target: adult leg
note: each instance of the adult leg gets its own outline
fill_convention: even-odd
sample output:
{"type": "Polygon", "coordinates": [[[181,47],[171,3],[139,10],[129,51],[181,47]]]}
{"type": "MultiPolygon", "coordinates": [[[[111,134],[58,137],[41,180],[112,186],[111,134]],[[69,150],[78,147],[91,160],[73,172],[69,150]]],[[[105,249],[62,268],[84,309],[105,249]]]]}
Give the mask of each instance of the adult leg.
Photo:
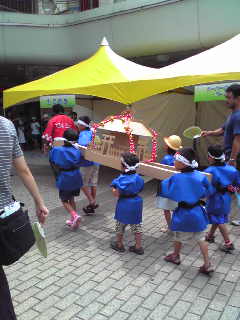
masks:
{"type": "Polygon", "coordinates": [[[3,270],[2,266],[0,266],[0,316],[1,314],[0,318],[4,320],[16,320],[16,316],[14,310],[12,301],[8,284],[5,274],[3,270]]]}

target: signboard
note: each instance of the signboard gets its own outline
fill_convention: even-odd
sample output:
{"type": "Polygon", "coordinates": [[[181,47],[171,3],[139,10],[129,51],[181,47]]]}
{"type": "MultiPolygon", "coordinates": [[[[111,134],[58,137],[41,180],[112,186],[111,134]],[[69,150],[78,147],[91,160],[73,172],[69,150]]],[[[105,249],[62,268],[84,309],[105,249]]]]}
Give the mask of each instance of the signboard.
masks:
{"type": "Polygon", "coordinates": [[[40,108],[50,108],[55,104],[60,104],[65,108],[70,108],[75,106],[76,102],[76,100],[75,95],[55,95],[53,96],[41,96],[40,99],[40,108]]]}
{"type": "Polygon", "coordinates": [[[207,85],[203,85],[195,86],[194,99],[195,102],[208,101],[214,101],[221,100],[219,101],[225,100],[225,92],[228,87],[233,84],[240,84],[240,83],[236,82],[228,83],[230,82],[226,83],[212,84],[207,85]]]}

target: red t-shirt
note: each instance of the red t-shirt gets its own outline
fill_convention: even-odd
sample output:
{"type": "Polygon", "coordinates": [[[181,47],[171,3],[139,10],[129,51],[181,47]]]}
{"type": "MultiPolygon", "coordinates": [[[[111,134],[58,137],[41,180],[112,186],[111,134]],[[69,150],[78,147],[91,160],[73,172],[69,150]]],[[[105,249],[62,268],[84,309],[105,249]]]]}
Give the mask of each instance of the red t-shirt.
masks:
{"type": "Polygon", "coordinates": [[[65,130],[70,128],[76,130],[77,130],[73,120],[69,117],[63,114],[62,114],[54,116],[50,119],[44,132],[43,133],[42,138],[49,142],[50,146],[51,145],[54,139],[58,137],[63,137],[65,130]]]}

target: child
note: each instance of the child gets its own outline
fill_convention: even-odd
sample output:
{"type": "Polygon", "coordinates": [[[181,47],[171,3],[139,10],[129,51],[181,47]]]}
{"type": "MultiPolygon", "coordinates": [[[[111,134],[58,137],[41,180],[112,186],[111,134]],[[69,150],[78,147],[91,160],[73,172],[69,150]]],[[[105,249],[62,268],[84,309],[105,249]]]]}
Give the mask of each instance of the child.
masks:
{"type": "MultiPolygon", "coordinates": [[[[86,215],[92,215],[99,206],[96,202],[97,188],[98,182],[99,170],[100,164],[87,160],[83,160],[81,164],[81,172],[83,180],[83,185],[82,189],[88,200],[89,204],[85,207],[83,209],[86,215]]],[[[91,121],[88,116],[81,116],[77,122],[77,125],[79,132],[78,144],[82,146],[87,146],[91,143],[93,134],[90,125],[91,121]]]]}
{"type": "Polygon", "coordinates": [[[33,146],[34,150],[35,148],[36,150],[39,145],[40,150],[41,148],[41,137],[40,126],[39,122],[38,122],[36,117],[32,117],[32,120],[30,125],[31,129],[31,134],[33,142],[33,146]]]}
{"type": "Polygon", "coordinates": [[[144,180],[135,172],[139,164],[139,160],[137,156],[129,152],[125,152],[127,153],[122,154],[121,162],[122,168],[122,174],[117,178],[113,180],[111,185],[112,189],[114,195],[118,197],[118,200],[115,213],[116,227],[117,241],[111,243],[111,248],[119,252],[124,252],[125,250],[123,243],[123,235],[125,231],[126,226],[129,224],[132,232],[135,234],[135,246],[129,247],[129,251],[133,252],[139,255],[145,254],[141,244],[142,237],[142,227],[141,225],[142,221],[143,199],[137,194],[142,191],[144,186],[144,180]]]}
{"type": "Polygon", "coordinates": [[[18,122],[17,132],[18,134],[19,143],[23,151],[24,150],[25,150],[26,141],[25,132],[25,127],[23,121],[20,119],[18,122]]]}
{"type": "Polygon", "coordinates": [[[160,195],[171,199],[178,202],[178,207],[174,210],[171,223],[171,230],[174,231],[174,252],[165,257],[165,261],[179,265],[181,263],[180,258],[180,253],[183,242],[192,243],[196,242],[199,244],[204,260],[204,265],[200,267],[200,273],[208,274],[213,271],[208,256],[208,243],[204,239],[203,231],[207,228],[208,220],[205,210],[201,205],[201,199],[207,196],[212,192],[210,183],[205,175],[194,169],[198,167],[194,151],[190,148],[184,148],[175,154],[175,168],[182,173],[177,173],[171,177],[161,182],[160,189],[160,195]]]}
{"type": "MultiPolygon", "coordinates": [[[[170,166],[174,166],[174,155],[182,146],[181,147],[182,142],[180,137],[175,135],[171,135],[173,136],[165,137],[164,140],[165,144],[164,146],[164,150],[165,150],[167,154],[163,157],[160,163],[163,164],[170,166]]],[[[177,203],[174,201],[157,195],[157,208],[164,210],[164,215],[167,223],[168,229],[162,228],[161,231],[164,232],[170,231],[171,217],[171,211],[175,209],[177,207],[177,203]]]]}
{"type": "Polygon", "coordinates": [[[205,239],[210,243],[214,242],[214,234],[218,227],[223,237],[225,243],[221,247],[220,245],[220,250],[228,253],[234,250],[234,246],[229,237],[229,236],[226,224],[228,221],[228,216],[231,210],[231,205],[230,186],[239,186],[239,173],[236,168],[225,163],[225,157],[223,149],[221,146],[215,145],[217,146],[210,146],[208,149],[208,160],[211,166],[204,170],[212,175],[212,184],[214,189],[214,193],[209,197],[207,201],[206,208],[209,218],[210,222],[212,225],[210,230],[205,239]]]}
{"type": "Polygon", "coordinates": [[[73,229],[77,229],[81,221],[81,216],[78,215],[76,211],[76,204],[74,198],[75,196],[79,196],[82,185],[82,178],[79,170],[81,159],[81,154],[80,150],[74,147],[73,143],[77,141],[78,137],[77,133],[72,129],[68,129],[63,133],[64,142],[64,146],[54,147],[50,152],[50,161],[57,170],[58,172],[56,181],[57,187],[59,190],[59,196],[62,202],[64,207],[71,216],[71,219],[66,221],[66,224],[73,229]]]}

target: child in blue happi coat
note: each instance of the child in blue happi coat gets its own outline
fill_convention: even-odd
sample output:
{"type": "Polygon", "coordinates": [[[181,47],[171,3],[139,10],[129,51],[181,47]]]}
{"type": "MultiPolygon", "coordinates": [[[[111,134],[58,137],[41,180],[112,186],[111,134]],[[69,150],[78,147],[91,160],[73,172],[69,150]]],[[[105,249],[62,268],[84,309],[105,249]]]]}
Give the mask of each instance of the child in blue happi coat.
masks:
{"type": "Polygon", "coordinates": [[[78,138],[78,134],[72,129],[67,129],[64,133],[63,137],[64,141],[64,146],[53,147],[53,148],[50,152],[50,161],[57,171],[56,185],[59,190],[59,196],[62,202],[64,207],[71,216],[71,218],[65,222],[66,224],[73,229],[78,228],[81,221],[81,216],[77,214],[76,209],[76,205],[74,197],[79,196],[82,185],[82,178],[79,169],[81,161],[81,151],[74,146],[78,138]]]}
{"type": "Polygon", "coordinates": [[[208,244],[204,239],[204,235],[203,231],[207,228],[208,222],[208,218],[204,208],[201,204],[201,199],[207,197],[212,191],[211,185],[205,175],[195,170],[198,166],[194,151],[190,148],[182,148],[175,155],[175,160],[174,164],[176,169],[180,172],[161,182],[159,193],[160,196],[167,197],[179,203],[178,206],[173,212],[171,224],[171,229],[174,233],[174,252],[165,257],[165,261],[180,265],[180,253],[183,242],[192,243],[197,242],[200,247],[202,255],[203,255],[204,263],[200,268],[200,273],[208,274],[213,271],[208,254],[208,244]]]}
{"type": "MultiPolygon", "coordinates": [[[[161,159],[160,163],[166,165],[170,166],[174,166],[174,155],[181,147],[182,149],[182,142],[180,137],[175,135],[170,135],[172,136],[166,137],[163,139],[165,143],[164,148],[166,155],[161,159]]],[[[164,213],[165,218],[167,225],[168,228],[162,228],[161,231],[164,232],[170,231],[171,217],[171,211],[172,211],[177,207],[177,203],[174,201],[170,199],[158,196],[157,195],[157,199],[156,204],[158,209],[162,209],[164,213]]]]}
{"type": "Polygon", "coordinates": [[[142,247],[142,225],[141,227],[142,220],[143,200],[138,194],[143,190],[144,184],[144,180],[135,172],[139,164],[139,160],[137,156],[129,152],[127,152],[122,155],[121,161],[122,169],[122,174],[117,178],[113,180],[111,185],[112,189],[114,195],[118,197],[115,213],[116,226],[115,229],[117,237],[116,241],[111,243],[111,248],[119,252],[124,252],[125,250],[123,243],[123,236],[127,225],[130,225],[131,230],[135,235],[135,246],[129,247],[129,251],[133,252],[140,255],[144,254],[144,251],[142,247]]]}
{"type": "Polygon", "coordinates": [[[214,242],[214,235],[217,229],[219,229],[223,237],[225,243],[219,248],[225,252],[230,252],[234,250],[234,246],[229,237],[229,236],[226,224],[228,221],[228,217],[231,210],[231,197],[230,193],[233,191],[234,187],[238,187],[240,184],[239,173],[236,168],[225,163],[225,157],[223,149],[221,146],[215,145],[217,146],[210,146],[208,149],[208,160],[210,165],[205,171],[208,173],[212,174],[212,184],[214,189],[214,193],[209,197],[207,201],[206,208],[209,218],[210,223],[212,224],[211,228],[206,237],[206,240],[211,243],[214,242]]]}

